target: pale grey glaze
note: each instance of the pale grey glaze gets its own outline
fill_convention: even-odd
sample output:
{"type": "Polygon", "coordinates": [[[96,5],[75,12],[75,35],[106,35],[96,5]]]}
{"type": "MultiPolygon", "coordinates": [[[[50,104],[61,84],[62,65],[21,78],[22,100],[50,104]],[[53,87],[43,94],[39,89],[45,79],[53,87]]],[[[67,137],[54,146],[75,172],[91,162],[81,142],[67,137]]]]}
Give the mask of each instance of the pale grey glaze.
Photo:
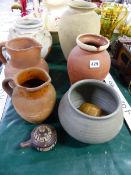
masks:
{"type": "Polygon", "coordinates": [[[98,80],[82,80],[72,85],[68,92],[65,94],[60,102],[58,111],[60,123],[61,123],[66,132],[74,138],[82,142],[87,143],[95,144],[99,143],[103,143],[108,141],[114,138],[120,131],[122,127],[123,123],[123,113],[122,108],[121,101],[116,91],[111,87],[103,82],[102,82],[98,80]],[[82,103],[87,101],[92,103],[98,106],[104,110],[109,114],[101,117],[98,117],[90,116],[81,112],[81,111],[77,109],[80,105],[82,103]]]}

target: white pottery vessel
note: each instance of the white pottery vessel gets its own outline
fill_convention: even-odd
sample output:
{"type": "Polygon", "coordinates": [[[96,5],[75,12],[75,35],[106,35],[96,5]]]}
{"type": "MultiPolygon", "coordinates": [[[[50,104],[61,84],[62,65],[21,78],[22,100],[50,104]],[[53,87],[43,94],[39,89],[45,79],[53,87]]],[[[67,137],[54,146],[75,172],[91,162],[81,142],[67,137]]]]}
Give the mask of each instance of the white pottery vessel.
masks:
{"type": "Polygon", "coordinates": [[[53,39],[53,44],[59,44],[58,29],[58,24],[62,14],[63,14],[66,8],[66,5],[69,0],[46,0],[42,1],[44,2],[46,8],[43,13],[42,16],[43,16],[45,28],[49,31],[50,31],[51,35],[53,39]]]}
{"type": "Polygon", "coordinates": [[[61,124],[67,133],[79,141],[86,143],[94,144],[103,143],[108,141],[114,138],[120,131],[122,127],[123,123],[123,115],[121,101],[116,91],[111,87],[103,82],[99,80],[89,79],[91,80],[82,80],[72,85],[69,90],[63,97],[59,105],[58,113],[59,115],[59,119],[61,124]],[[79,107],[83,102],[89,102],[94,104],[101,108],[103,110],[108,114],[100,117],[91,116],[86,114],[82,112],[78,109],[79,107]]]}
{"type": "Polygon", "coordinates": [[[25,17],[17,19],[14,25],[14,27],[10,28],[9,31],[8,39],[12,39],[20,37],[28,37],[36,39],[42,46],[41,55],[41,57],[45,59],[50,51],[52,44],[52,38],[51,34],[47,30],[43,29],[41,20],[40,20],[37,18],[28,17],[25,17]]]}
{"type": "Polygon", "coordinates": [[[76,44],[76,37],[80,34],[86,33],[90,33],[99,34],[100,32],[100,18],[94,10],[96,8],[96,4],[89,2],[77,0],[73,0],[75,1],[70,1],[70,3],[68,3],[68,7],[67,8],[61,17],[61,18],[58,25],[58,32],[60,44],[65,57],[67,59],[70,52],[76,44]]]}

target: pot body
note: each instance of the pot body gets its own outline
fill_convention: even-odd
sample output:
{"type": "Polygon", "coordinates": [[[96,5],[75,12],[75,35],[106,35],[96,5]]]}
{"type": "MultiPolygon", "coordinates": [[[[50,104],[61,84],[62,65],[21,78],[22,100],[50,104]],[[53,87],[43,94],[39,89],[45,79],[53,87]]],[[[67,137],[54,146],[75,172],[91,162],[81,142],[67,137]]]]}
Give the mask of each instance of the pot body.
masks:
{"type": "Polygon", "coordinates": [[[100,32],[100,19],[99,17],[94,10],[94,5],[91,3],[83,1],[83,2],[82,1],[74,5],[75,1],[71,1],[73,2],[70,2],[69,6],[65,11],[63,15],[62,15],[58,25],[58,32],[60,44],[65,57],[67,59],[69,54],[72,49],[76,44],[76,38],[79,34],[86,33],[92,33],[99,34],[100,32]],[[83,3],[84,3],[86,7],[80,8],[78,8],[82,5],[80,4],[83,3]],[[92,8],[89,7],[91,6],[92,8]]]}
{"type": "Polygon", "coordinates": [[[77,37],[77,44],[72,50],[69,55],[67,65],[69,78],[71,83],[74,83],[80,80],[85,79],[91,79],[104,80],[104,79],[109,72],[111,63],[111,60],[109,55],[106,49],[109,45],[108,41],[107,39],[99,35],[89,34],[82,34],[77,37]],[[100,45],[99,47],[95,47],[91,45],[88,45],[88,43],[90,43],[95,45],[99,44],[100,45]],[[105,41],[105,45],[101,44],[100,41],[101,37],[103,38],[103,41],[101,41],[103,44],[105,41]],[[101,47],[102,45],[102,49],[101,47]]]}
{"type": "Polygon", "coordinates": [[[121,102],[117,94],[114,90],[114,89],[110,87],[104,83],[98,80],[82,80],[72,85],[68,92],[65,94],[60,102],[59,109],[58,108],[59,119],[61,124],[67,133],[79,141],[86,143],[94,144],[103,143],[108,141],[112,139],[119,133],[121,128],[122,128],[123,122],[123,115],[122,111],[121,102]],[[81,103],[86,102],[84,101],[89,101],[94,104],[98,106],[102,109],[106,111],[108,114],[100,117],[91,116],[83,113],[78,109],[81,103]]]}
{"type": "Polygon", "coordinates": [[[0,58],[1,60],[5,65],[5,77],[11,77],[15,75],[18,72],[23,69],[30,67],[34,67],[34,66],[42,68],[48,72],[49,70],[48,66],[45,60],[42,59],[40,53],[41,55],[41,44],[38,43],[35,39],[26,37],[20,37],[22,38],[18,38],[12,39],[4,43],[2,43],[0,44],[1,48],[1,53],[2,51],[2,47],[4,47],[5,46],[7,51],[10,56],[10,60],[7,62],[5,58],[4,58],[2,54],[0,58]]]}
{"type": "Polygon", "coordinates": [[[21,71],[12,79],[6,78],[3,82],[3,87],[6,92],[12,97],[12,102],[15,109],[20,116],[27,121],[31,123],[40,123],[44,121],[51,113],[55,104],[56,98],[56,92],[52,84],[51,85],[51,80],[47,72],[42,69],[34,67],[30,68],[28,68],[21,71]],[[10,86],[10,82],[11,80],[11,87],[10,86]],[[13,86],[13,91],[12,89],[12,88],[13,86]]]}

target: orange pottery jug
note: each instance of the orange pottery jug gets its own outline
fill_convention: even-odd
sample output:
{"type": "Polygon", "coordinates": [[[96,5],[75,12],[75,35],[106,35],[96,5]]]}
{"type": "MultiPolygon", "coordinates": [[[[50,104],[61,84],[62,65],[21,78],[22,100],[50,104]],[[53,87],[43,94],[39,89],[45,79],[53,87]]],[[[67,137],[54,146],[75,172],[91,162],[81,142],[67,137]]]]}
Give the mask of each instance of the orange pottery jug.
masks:
{"type": "Polygon", "coordinates": [[[19,71],[26,68],[31,67],[40,67],[44,69],[48,72],[49,70],[48,65],[45,60],[41,59],[41,53],[42,45],[39,43],[34,39],[26,37],[22,37],[20,38],[12,39],[8,41],[0,43],[0,60],[4,65],[5,63],[5,77],[11,77],[19,71]],[[10,56],[10,60],[8,62],[2,54],[2,48],[5,47],[6,49],[6,50],[10,56]]]}
{"type": "Polygon", "coordinates": [[[100,35],[92,34],[82,34],[78,36],[76,40],[77,46],[75,46],[72,50],[69,55],[67,64],[68,72],[71,83],[74,83],[80,80],[85,79],[91,79],[104,80],[110,69],[111,62],[110,57],[107,51],[105,50],[108,48],[109,44],[109,40],[106,38],[100,35]]]}
{"type": "Polygon", "coordinates": [[[51,83],[51,79],[48,73],[44,70],[40,68],[34,67],[33,67],[22,70],[18,73],[12,78],[5,78],[2,83],[3,88],[6,92],[7,94],[11,96],[13,105],[15,109],[20,116],[27,121],[31,123],[39,123],[43,122],[46,118],[48,118],[52,111],[54,107],[56,99],[56,92],[52,84],[51,83]]]}

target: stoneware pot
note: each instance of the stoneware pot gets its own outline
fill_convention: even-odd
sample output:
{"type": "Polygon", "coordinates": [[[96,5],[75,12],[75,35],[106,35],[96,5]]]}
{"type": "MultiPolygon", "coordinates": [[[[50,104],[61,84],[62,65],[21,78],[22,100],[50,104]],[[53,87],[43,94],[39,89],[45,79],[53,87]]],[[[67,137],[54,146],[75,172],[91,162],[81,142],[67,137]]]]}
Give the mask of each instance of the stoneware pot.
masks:
{"type": "Polygon", "coordinates": [[[55,128],[49,125],[45,124],[40,124],[42,125],[36,127],[36,129],[35,127],[31,133],[31,137],[28,141],[24,142],[23,142],[19,145],[23,148],[28,147],[33,147],[37,149],[39,151],[48,151],[52,149],[55,145],[57,141],[57,134],[55,128]]]}
{"type": "Polygon", "coordinates": [[[41,44],[36,41],[35,39],[27,37],[22,37],[20,38],[12,39],[8,41],[0,43],[0,60],[4,65],[5,63],[5,77],[11,77],[21,70],[30,67],[38,67],[42,68],[48,72],[49,70],[48,65],[45,60],[41,58],[41,48],[42,48],[41,44]],[[10,56],[10,60],[8,62],[2,54],[2,48],[5,47],[7,52],[10,56]]]}
{"type": "Polygon", "coordinates": [[[108,48],[109,44],[109,40],[106,38],[100,35],[90,34],[82,34],[78,36],[76,40],[77,45],[73,48],[69,55],[67,64],[68,72],[71,83],[75,83],[77,81],[84,79],[93,79],[104,80],[104,79],[109,72],[111,63],[110,57],[107,51],[105,50],[108,48]]]}
{"type": "Polygon", "coordinates": [[[122,127],[123,123],[123,115],[121,101],[118,95],[114,89],[105,83],[98,80],[90,79],[92,80],[82,80],[72,85],[66,94],[65,94],[60,102],[59,109],[58,108],[59,119],[61,124],[67,133],[79,141],[86,143],[94,144],[107,142],[108,141],[114,138],[120,131],[122,127]],[[88,115],[82,112],[78,109],[83,102],[88,102],[98,106],[100,108],[107,114],[99,117],[88,115]]]}
{"type": "Polygon", "coordinates": [[[93,10],[96,8],[96,4],[89,2],[78,0],[73,0],[75,1],[71,1],[68,3],[68,7],[62,15],[58,25],[58,32],[60,44],[65,57],[67,59],[69,54],[72,49],[76,44],[76,38],[79,34],[86,33],[90,33],[99,34],[100,32],[100,19],[96,12],[93,10]]]}
{"type": "Polygon", "coordinates": [[[56,99],[56,92],[52,84],[51,83],[51,79],[47,72],[40,68],[32,67],[23,70],[16,74],[14,78],[7,78],[3,81],[2,85],[7,94],[11,96],[13,105],[15,109],[20,116],[27,121],[31,123],[40,123],[44,121],[51,113],[54,107],[56,99]]]}

